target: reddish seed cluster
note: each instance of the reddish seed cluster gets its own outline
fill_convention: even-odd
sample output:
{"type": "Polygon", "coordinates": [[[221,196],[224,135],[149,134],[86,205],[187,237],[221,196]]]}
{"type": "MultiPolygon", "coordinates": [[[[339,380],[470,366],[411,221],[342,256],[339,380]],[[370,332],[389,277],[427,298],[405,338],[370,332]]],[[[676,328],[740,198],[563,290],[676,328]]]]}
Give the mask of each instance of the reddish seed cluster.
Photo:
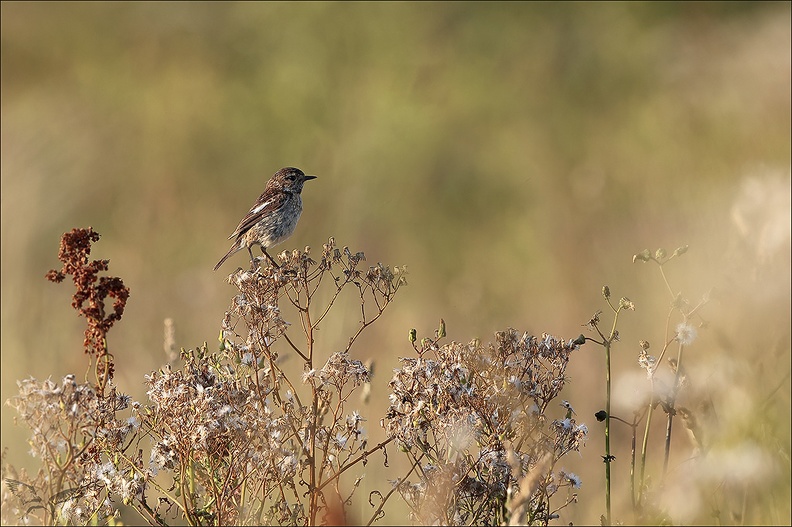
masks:
{"type": "Polygon", "coordinates": [[[100,385],[106,384],[106,380],[113,378],[114,365],[107,350],[106,335],[115,322],[121,319],[129,296],[129,290],[124,284],[122,279],[117,277],[98,276],[100,272],[108,270],[108,260],[90,260],[91,244],[97,241],[101,236],[90,227],[86,229],[75,229],[64,234],[61,239],[58,257],[63,264],[61,271],[51,270],[45,275],[48,280],[58,283],[62,282],[67,275],[71,275],[77,290],[73,296],[72,307],[88,320],[88,325],[85,332],[84,349],[87,354],[103,359],[97,362],[97,373],[100,379],[100,385]],[[105,302],[108,297],[114,299],[112,309],[108,312],[105,302]]]}

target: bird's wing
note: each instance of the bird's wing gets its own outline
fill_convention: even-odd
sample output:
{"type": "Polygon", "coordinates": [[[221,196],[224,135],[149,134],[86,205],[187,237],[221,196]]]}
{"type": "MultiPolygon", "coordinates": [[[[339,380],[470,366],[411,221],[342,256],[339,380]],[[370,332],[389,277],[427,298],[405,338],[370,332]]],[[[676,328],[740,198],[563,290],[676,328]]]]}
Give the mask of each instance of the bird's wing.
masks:
{"type": "Polygon", "coordinates": [[[252,207],[241,221],[233,233],[229,237],[229,239],[237,238],[246,232],[263,218],[271,214],[282,206],[284,201],[285,195],[281,194],[272,195],[265,192],[258,198],[252,207]]]}

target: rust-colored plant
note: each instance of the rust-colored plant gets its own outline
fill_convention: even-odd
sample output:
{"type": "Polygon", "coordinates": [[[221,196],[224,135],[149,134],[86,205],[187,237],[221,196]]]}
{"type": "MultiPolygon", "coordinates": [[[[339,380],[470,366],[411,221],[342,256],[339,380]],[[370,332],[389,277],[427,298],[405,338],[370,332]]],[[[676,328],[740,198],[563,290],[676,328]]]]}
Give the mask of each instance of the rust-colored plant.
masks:
{"type": "Polygon", "coordinates": [[[61,239],[58,258],[63,264],[61,270],[50,270],[46,275],[46,279],[59,284],[70,274],[77,290],[73,296],[72,306],[80,315],[85,317],[88,325],[85,331],[84,349],[86,354],[96,358],[95,370],[98,392],[102,394],[114,375],[113,355],[108,351],[107,333],[122,316],[129,296],[129,290],[124,284],[122,279],[117,277],[99,276],[99,272],[108,271],[109,260],[89,260],[92,243],[97,241],[101,236],[90,227],[86,229],[76,228],[64,234],[61,239]],[[105,302],[108,297],[114,299],[112,309],[107,308],[105,302]]]}

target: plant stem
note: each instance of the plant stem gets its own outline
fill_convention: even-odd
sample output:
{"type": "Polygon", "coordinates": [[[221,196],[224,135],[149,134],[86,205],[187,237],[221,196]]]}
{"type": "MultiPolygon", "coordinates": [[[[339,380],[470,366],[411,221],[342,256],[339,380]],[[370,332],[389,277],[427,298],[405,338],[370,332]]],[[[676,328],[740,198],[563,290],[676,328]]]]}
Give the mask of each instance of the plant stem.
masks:
{"type": "Polygon", "coordinates": [[[675,405],[676,399],[680,386],[679,386],[682,368],[682,357],[684,346],[680,342],[677,360],[676,373],[673,387],[669,403],[664,457],[663,470],[663,480],[666,475],[669,462],[673,420],[675,412],[675,405]]]}
{"type": "Polygon", "coordinates": [[[644,435],[642,443],[640,472],[638,496],[637,502],[639,509],[642,505],[643,495],[643,491],[645,487],[645,479],[646,457],[648,445],[649,434],[654,406],[653,402],[649,404],[644,435]]]}
{"type": "Polygon", "coordinates": [[[616,329],[622,305],[615,309],[611,306],[614,311],[614,318],[612,327],[609,336],[604,342],[606,361],[606,399],[605,440],[605,456],[604,460],[606,468],[606,520],[608,525],[612,525],[611,506],[611,469],[610,432],[612,375],[611,372],[611,345],[617,338],[617,333],[616,329]]]}
{"type": "Polygon", "coordinates": [[[611,340],[605,342],[606,362],[606,408],[605,431],[605,458],[606,480],[606,517],[607,525],[611,525],[611,492],[610,439],[610,424],[611,402],[611,340]]]}

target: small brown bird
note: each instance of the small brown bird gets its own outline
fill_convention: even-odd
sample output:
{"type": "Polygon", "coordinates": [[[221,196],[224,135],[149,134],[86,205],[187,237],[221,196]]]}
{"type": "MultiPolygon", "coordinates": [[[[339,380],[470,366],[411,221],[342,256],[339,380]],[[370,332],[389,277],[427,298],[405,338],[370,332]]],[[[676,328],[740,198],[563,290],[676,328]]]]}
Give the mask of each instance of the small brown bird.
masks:
{"type": "Polygon", "coordinates": [[[236,239],[224,257],[214,267],[215,271],[231,256],[245,247],[249,251],[252,265],[256,263],[251,249],[253,245],[260,245],[263,254],[277,267],[277,264],[265,250],[286,240],[294,231],[302,210],[301,192],[305,181],[317,178],[312,175],[305,175],[300,169],[287,167],[276,172],[266,185],[265,189],[228,239],[236,239]]]}

